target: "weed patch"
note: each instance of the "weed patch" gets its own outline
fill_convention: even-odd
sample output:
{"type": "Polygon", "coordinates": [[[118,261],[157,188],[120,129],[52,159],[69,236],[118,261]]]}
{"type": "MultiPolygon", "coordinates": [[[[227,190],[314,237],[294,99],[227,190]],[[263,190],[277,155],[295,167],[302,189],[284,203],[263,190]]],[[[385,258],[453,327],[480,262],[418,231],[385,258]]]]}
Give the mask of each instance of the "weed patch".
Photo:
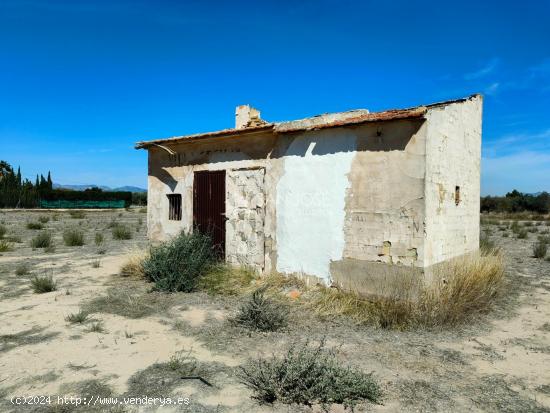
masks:
{"type": "Polygon", "coordinates": [[[517,233],[517,238],[520,239],[527,239],[528,237],[528,231],[524,229],[520,229],[517,233]]]}
{"type": "Polygon", "coordinates": [[[27,228],[33,230],[39,230],[43,229],[44,225],[42,223],[38,222],[28,222],[26,225],[27,228]]]}
{"type": "Polygon", "coordinates": [[[82,231],[78,229],[68,229],[64,231],[63,235],[63,239],[66,246],[82,246],[85,244],[83,231],[82,231]]]}
{"type": "Polygon", "coordinates": [[[52,276],[36,276],[31,279],[31,287],[34,292],[38,294],[46,293],[51,292],[57,290],[57,283],[53,280],[52,276]]]}
{"type": "Polygon", "coordinates": [[[30,272],[30,268],[28,264],[29,263],[24,262],[19,264],[18,264],[15,270],[15,274],[18,276],[26,275],[30,272]]]}
{"type": "Polygon", "coordinates": [[[132,239],[132,234],[133,236],[131,229],[126,226],[121,224],[118,224],[112,228],[112,233],[113,239],[118,240],[127,240],[132,239]]]}
{"type": "Polygon", "coordinates": [[[285,306],[265,296],[265,288],[261,288],[253,292],[240,307],[236,315],[232,320],[235,323],[249,329],[263,332],[272,331],[276,331],[287,325],[287,314],[289,309],[285,306]]]}
{"type": "Polygon", "coordinates": [[[65,321],[66,321],[72,324],[81,324],[87,321],[88,319],[88,314],[86,311],[80,310],[79,312],[70,314],[66,317],[65,316],[65,321]]]}
{"type": "Polygon", "coordinates": [[[48,216],[42,215],[38,217],[38,222],[43,223],[41,224],[45,224],[49,222],[50,218],[48,216]]]}
{"type": "Polygon", "coordinates": [[[545,241],[539,241],[533,245],[533,256],[536,258],[545,258],[545,257],[547,253],[548,245],[545,241]]]}
{"type": "Polygon", "coordinates": [[[90,326],[86,331],[88,332],[105,333],[106,331],[103,325],[103,322],[101,321],[96,321],[98,322],[93,322],[90,326]]]}
{"type": "Polygon", "coordinates": [[[0,239],[0,252],[5,252],[12,251],[13,249],[13,247],[11,243],[4,239],[0,239]]]}
{"type": "Polygon", "coordinates": [[[104,237],[102,233],[95,233],[94,240],[96,246],[101,246],[104,242],[104,237]]]}
{"type": "Polygon", "coordinates": [[[44,231],[39,233],[36,236],[31,239],[31,247],[34,248],[46,248],[52,245],[52,234],[46,231],[44,231]]]}

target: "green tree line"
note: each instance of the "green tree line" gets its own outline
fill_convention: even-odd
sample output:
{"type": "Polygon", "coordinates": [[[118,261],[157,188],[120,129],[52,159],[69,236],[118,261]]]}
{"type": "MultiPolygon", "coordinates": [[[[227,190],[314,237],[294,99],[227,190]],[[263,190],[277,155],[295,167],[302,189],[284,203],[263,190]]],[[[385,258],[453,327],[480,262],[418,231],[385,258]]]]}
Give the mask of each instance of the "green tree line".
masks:
{"type": "Polygon", "coordinates": [[[43,175],[37,176],[34,184],[28,179],[22,179],[20,168],[15,172],[11,165],[5,161],[0,161],[0,208],[33,208],[38,206],[40,198],[46,196],[53,191],[53,183],[49,171],[46,179],[43,175]]]}
{"type": "Polygon", "coordinates": [[[83,191],[78,191],[60,188],[54,189],[50,171],[45,178],[43,175],[37,176],[34,184],[28,179],[22,179],[20,168],[16,172],[10,164],[5,161],[0,161],[0,208],[31,208],[40,207],[40,200],[55,201],[70,201],[74,202],[83,201],[124,201],[124,206],[130,206],[131,204],[146,205],[146,194],[135,194],[125,191],[103,191],[99,188],[90,188],[83,191]]]}
{"type": "Polygon", "coordinates": [[[510,213],[528,211],[543,214],[550,212],[550,194],[547,192],[542,192],[536,195],[522,193],[516,190],[514,190],[503,196],[487,196],[481,198],[481,212],[506,212],[510,213]]]}

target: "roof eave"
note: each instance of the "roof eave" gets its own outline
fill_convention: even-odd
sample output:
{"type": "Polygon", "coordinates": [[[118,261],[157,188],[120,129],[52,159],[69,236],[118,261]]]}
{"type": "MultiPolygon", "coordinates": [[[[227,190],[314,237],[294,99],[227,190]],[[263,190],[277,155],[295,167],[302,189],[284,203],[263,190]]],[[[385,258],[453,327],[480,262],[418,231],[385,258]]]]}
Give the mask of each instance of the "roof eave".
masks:
{"type": "Polygon", "coordinates": [[[207,139],[220,138],[220,137],[227,138],[250,135],[265,132],[273,129],[275,124],[271,123],[269,124],[241,129],[228,129],[212,132],[202,133],[193,135],[179,136],[149,141],[140,141],[135,144],[135,149],[146,149],[152,146],[181,143],[207,139]]]}

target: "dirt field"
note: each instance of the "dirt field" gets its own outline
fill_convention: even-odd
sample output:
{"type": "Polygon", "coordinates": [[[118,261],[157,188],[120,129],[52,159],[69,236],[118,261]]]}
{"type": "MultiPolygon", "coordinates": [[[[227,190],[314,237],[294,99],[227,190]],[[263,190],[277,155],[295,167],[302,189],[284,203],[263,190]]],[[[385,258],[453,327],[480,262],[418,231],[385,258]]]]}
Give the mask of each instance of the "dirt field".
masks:
{"type": "MultiPolygon", "coordinates": [[[[458,329],[443,331],[417,331],[401,332],[354,325],[345,319],[322,320],[306,312],[291,315],[291,323],[284,331],[272,333],[255,333],[235,327],[226,320],[238,306],[237,298],[210,296],[204,293],[163,294],[149,291],[152,287],[143,281],[120,277],[118,272],[129,250],[145,246],[145,214],[136,209],[129,211],[89,211],[84,218],[72,218],[68,212],[0,211],[0,223],[9,228],[5,238],[22,241],[13,243],[13,250],[0,253],[0,394],[0,411],[48,411],[55,412],[84,411],[293,412],[310,410],[293,406],[262,406],[250,398],[250,393],[236,378],[235,369],[249,358],[283,352],[291,343],[326,338],[329,345],[341,346],[340,358],[375,375],[384,392],[383,405],[362,404],[355,411],[399,412],[458,411],[524,412],[550,411],[550,261],[532,258],[532,244],[541,233],[550,229],[545,223],[537,223],[526,239],[518,239],[503,225],[484,225],[491,239],[504,249],[510,292],[493,312],[458,329]],[[118,406],[13,406],[10,397],[30,395],[72,395],[90,398],[97,396],[176,397],[189,398],[189,405],[154,407],[118,406]],[[212,386],[197,380],[181,378],[170,366],[170,359],[179,352],[189,352],[197,360],[201,374],[212,386]],[[51,218],[43,226],[54,235],[55,252],[30,248],[30,241],[40,230],[27,229],[27,223],[36,221],[41,214],[51,218]],[[37,275],[51,275],[57,283],[57,291],[37,295],[31,288],[31,278],[37,275]],[[62,232],[72,226],[86,231],[85,246],[68,247],[63,245],[62,232]],[[132,230],[132,240],[112,240],[113,221],[121,222],[132,230]],[[94,313],[82,323],[71,323],[65,318],[81,309],[94,313]],[[104,241],[97,247],[94,242],[96,233],[103,233],[104,241]]],[[[342,412],[341,406],[334,406],[331,411],[342,412]]]]}

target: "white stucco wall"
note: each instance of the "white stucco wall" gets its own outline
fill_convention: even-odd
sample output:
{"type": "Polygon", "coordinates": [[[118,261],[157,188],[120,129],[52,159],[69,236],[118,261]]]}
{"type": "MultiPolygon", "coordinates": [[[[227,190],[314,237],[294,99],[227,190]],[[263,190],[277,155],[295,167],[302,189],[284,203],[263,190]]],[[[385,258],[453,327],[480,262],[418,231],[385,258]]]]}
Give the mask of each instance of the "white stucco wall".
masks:
{"type": "Polygon", "coordinates": [[[425,228],[424,265],[429,266],[472,251],[476,251],[479,247],[480,168],[482,105],[482,96],[475,96],[467,100],[430,108],[426,116],[428,128],[426,146],[425,228]],[[460,204],[455,204],[455,186],[460,186],[460,204]]]}
{"type": "Polygon", "coordinates": [[[330,279],[330,260],[340,260],[345,246],[344,231],[346,190],[349,186],[348,176],[355,153],[355,135],[348,130],[326,130],[303,134],[295,138],[288,149],[284,158],[283,173],[277,185],[276,207],[277,271],[285,273],[302,273],[319,277],[327,281],[330,279]]]}

